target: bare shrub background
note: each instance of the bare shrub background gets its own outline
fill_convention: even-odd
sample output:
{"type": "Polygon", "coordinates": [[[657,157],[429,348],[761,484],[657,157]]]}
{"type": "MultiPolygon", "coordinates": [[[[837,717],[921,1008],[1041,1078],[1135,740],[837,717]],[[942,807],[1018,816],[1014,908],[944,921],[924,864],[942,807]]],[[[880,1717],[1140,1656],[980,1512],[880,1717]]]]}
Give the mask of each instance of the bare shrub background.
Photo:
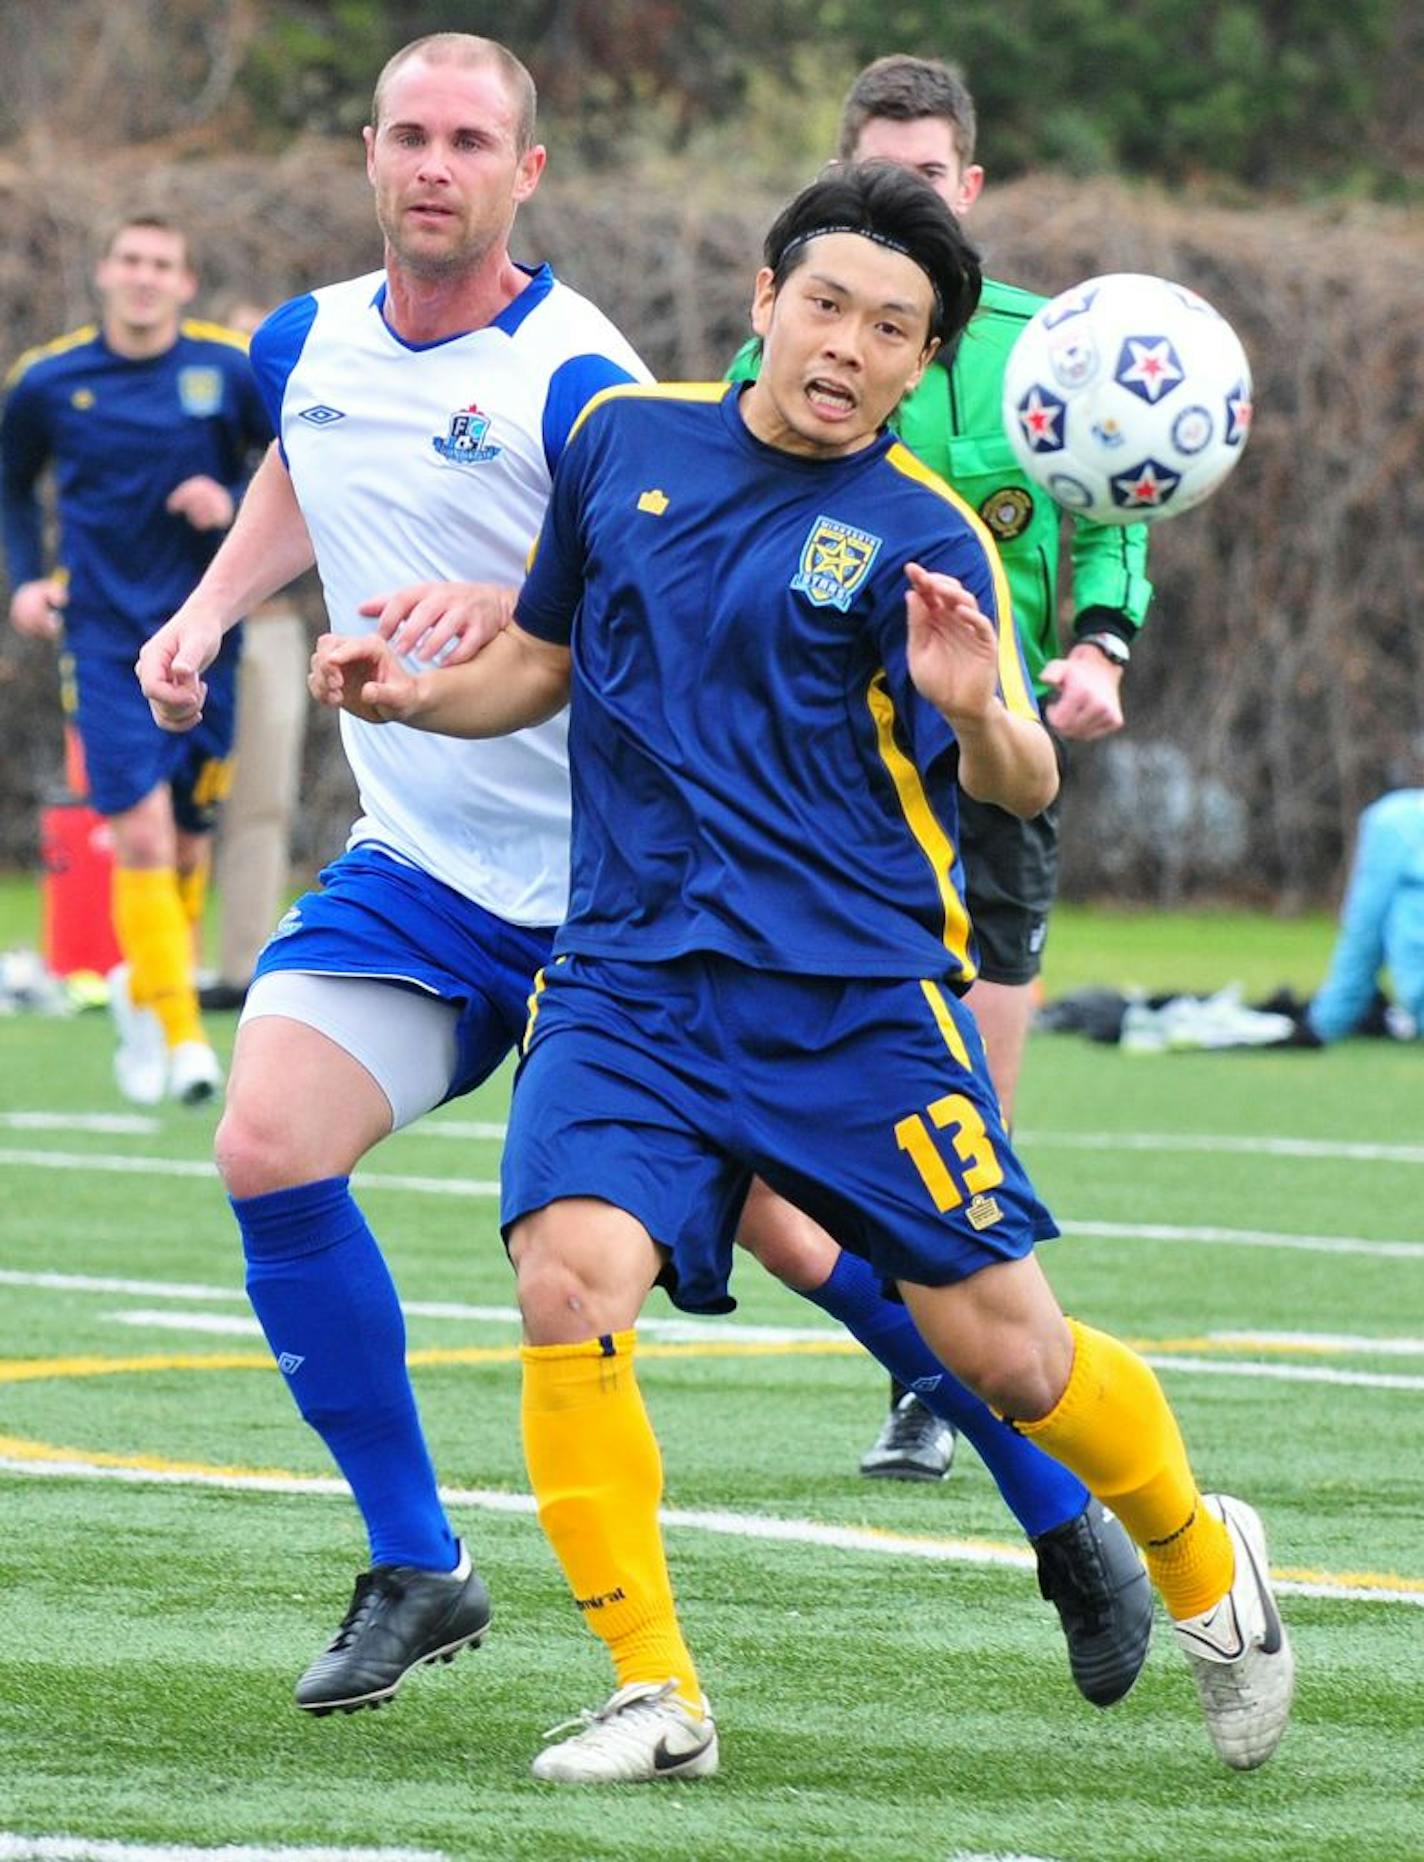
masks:
{"type": "MultiPolygon", "coordinates": [[[[1109,269],[1159,272],[1201,290],[1237,326],[1254,364],[1258,417],[1236,475],[1208,506],[1154,531],[1151,570],[1159,594],[1127,682],[1128,732],[1104,746],[1074,751],[1065,821],[1065,891],[1167,901],[1212,893],[1295,907],[1331,891],[1357,810],[1404,771],[1411,742],[1424,730],[1424,644],[1414,613],[1424,592],[1424,332],[1424,231],[1385,209],[1297,208],[1242,212],[1122,186],[1031,177],[991,190],[971,222],[991,272],[1047,293],[1109,269]]],[[[161,207],[194,230],[209,313],[238,298],[267,302],[379,264],[379,247],[357,151],[309,140],[272,159],[164,159],[121,153],[61,187],[48,160],[0,160],[0,313],[9,357],[91,316],[88,276],[102,231],[133,207],[161,207]]],[[[592,181],[549,176],[522,216],[516,250],[529,261],[546,257],[620,323],[660,376],[696,380],[718,374],[747,331],[745,308],[760,239],[782,192],[719,194],[716,175],[655,168],[592,181]]],[[[6,632],[0,651],[0,862],[31,864],[37,859],[36,802],[59,773],[59,717],[53,655],[6,632]]],[[[353,800],[328,717],[312,729],[299,859],[315,863],[340,847],[353,800]]]]}

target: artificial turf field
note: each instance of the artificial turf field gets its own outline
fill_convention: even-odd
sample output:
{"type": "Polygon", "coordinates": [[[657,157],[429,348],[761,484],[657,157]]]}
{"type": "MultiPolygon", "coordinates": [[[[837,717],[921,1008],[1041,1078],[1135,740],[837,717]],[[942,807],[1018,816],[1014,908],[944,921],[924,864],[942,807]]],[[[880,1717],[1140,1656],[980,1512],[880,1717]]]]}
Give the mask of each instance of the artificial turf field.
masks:
{"type": "MultiPolygon", "coordinates": [[[[203,1849],[439,1852],[451,1858],[1050,1858],[1054,1862],[1424,1858],[1424,1051],[1364,1041],[1327,1053],[1127,1056],[1061,1036],[1034,1039],[1020,1109],[1020,1150],[1069,1234],[1044,1252],[1065,1305],[1143,1345],[1179,1410],[1203,1481],[1248,1496],[1264,1514],[1300,1669],[1296,1715],[1279,1755],[1262,1773],[1235,1776],[1211,1755],[1186,1669],[1161,1626],[1138,1688],[1106,1715],[1080,1701],[1012,1523],[967,1447],[942,1488],[872,1485],[854,1473],[883,1406],[883,1379],[825,1320],[745,1264],[735,1318],[677,1330],[660,1295],[650,1305],[641,1377],[666,1454],[669,1552],[689,1633],[722,1729],[722,1774],[689,1786],[564,1793],[526,1776],[543,1730],[608,1692],[603,1650],[581,1628],[523,1493],[510,1279],[497,1238],[493,1195],[507,1077],[385,1146],[368,1163],[362,1195],[408,1300],[416,1380],[453,1513],[491,1584],[497,1615],[485,1649],[415,1675],[385,1711],[309,1722],[290,1705],[293,1678],[338,1621],[363,1550],[354,1512],[287,1400],[242,1300],[236,1236],[206,1159],[213,1117],[167,1109],[140,1118],[114,1096],[105,1019],[0,1021],[0,1833],[0,1859],[127,1854],[76,1841],[139,1844],[169,1860],[203,1849]]],[[[1251,989],[1318,976],[1327,929],[1176,920],[1106,921],[1064,912],[1053,980],[1200,986],[1240,974],[1251,989]]]]}

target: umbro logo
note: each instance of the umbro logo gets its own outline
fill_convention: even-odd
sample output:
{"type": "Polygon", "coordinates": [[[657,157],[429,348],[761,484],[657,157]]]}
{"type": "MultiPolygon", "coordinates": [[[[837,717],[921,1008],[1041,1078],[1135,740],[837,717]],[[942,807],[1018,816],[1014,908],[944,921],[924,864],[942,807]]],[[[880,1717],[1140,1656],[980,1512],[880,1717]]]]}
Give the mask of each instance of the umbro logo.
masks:
{"type": "Polygon", "coordinates": [[[278,1369],[285,1376],[293,1376],[305,1361],[305,1356],[282,1352],[277,1359],[278,1369]]]}
{"type": "Polygon", "coordinates": [[[314,426],[321,427],[330,425],[340,421],[346,417],[344,412],[324,404],[318,404],[299,412],[298,418],[314,426]]]}

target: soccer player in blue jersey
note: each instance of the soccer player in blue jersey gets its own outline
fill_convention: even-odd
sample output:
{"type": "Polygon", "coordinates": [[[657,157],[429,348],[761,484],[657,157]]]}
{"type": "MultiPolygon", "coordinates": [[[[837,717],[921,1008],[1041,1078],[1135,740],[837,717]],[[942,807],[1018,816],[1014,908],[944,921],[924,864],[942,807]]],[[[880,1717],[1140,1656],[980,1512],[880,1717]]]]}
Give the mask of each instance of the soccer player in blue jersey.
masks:
{"type": "Polygon", "coordinates": [[[570,911],[535,991],[506,1147],[502,1212],[526,1324],[523,1420],[528,1468],[543,1522],[587,1623],[611,1649],[618,1685],[608,1702],[534,1762],[537,1777],[570,1783],[653,1780],[715,1771],[718,1738],[675,1612],[658,1522],[662,1466],[633,1371],[634,1323],[655,1280],[693,1311],[725,1308],[732,1232],[753,1174],[814,1216],[897,1286],[936,1356],[1115,1508],[1141,1546],[1192,1665],[1216,1750],[1237,1768],[1264,1763],[1284,1732],[1292,1658],[1268,1583],[1261,1522],[1242,1501],[1200,1494],[1171,1411],[1151,1370],[1121,1342],[1062,1316],[1032,1249],[1057,1231],[1008,1145],[977,1033],[958,999],[973,972],[972,936],[955,867],[955,787],[1028,817],[1052,799],[1058,776],[1008,621],[1001,567],[958,498],[884,430],[889,412],[974,309],[979,267],[948,209],[914,176],[880,166],[845,170],[798,195],[769,233],[753,309],[766,354],[755,385],[616,390],[596,400],[567,447],[515,623],[464,666],[412,674],[378,640],[333,642],[313,674],[354,716],[477,739],[569,711],[574,823],[570,911]]]}
{"type": "MultiPolygon", "coordinates": [[[[453,743],[342,718],[342,743],[358,783],[361,812],[346,851],[282,921],[259,960],[241,1020],[216,1152],[241,1235],[250,1297],[295,1402],[347,1478],[367,1529],[371,1557],[335,1639],[298,1680],[297,1704],[315,1714],[382,1703],[415,1665],[479,1642],[489,1619],[488,1592],[443,1509],[408,1374],[401,1307],[382,1253],[350,1191],[350,1171],[378,1141],[491,1073],[518,1040],[530,985],[566,905],[570,830],[565,720],[554,719],[497,744],[453,743]]],[[[508,251],[513,220],[544,170],[530,74],[501,44],[466,34],[437,34],[398,51],[379,76],[366,140],[368,173],[386,249],[383,269],[305,294],[275,311],[253,337],[253,365],[280,439],[260,466],[234,527],[201,584],[140,655],[140,679],[159,720],[188,730],[212,701],[211,672],[226,627],[316,562],[333,630],[365,634],[367,598],[417,575],[465,585],[461,650],[507,615],[499,591],[521,580],[570,428],[595,391],[647,376],[633,349],[593,305],[540,268],[519,266],[508,251]]],[[[421,597],[390,602],[386,616],[420,652],[440,645],[450,605],[427,628],[421,597]]]]}
{"type": "Polygon", "coordinates": [[[119,1088],[139,1103],[154,1103],[167,1093],[192,1104],[213,1095],[221,1072],[200,1023],[195,986],[193,929],[201,916],[209,843],[234,732],[236,636],[214,668],[203,728],[183,742],[159,730],[132,679],[133,659],[146,639],[192,590],[233,518],[250,451],[271,438],[239,334],[182,315],[198,287],[184,234],[161,218],[138,215],[116,228],[96,268],[102,319],[23,355],[11,370],[0,433],[0,474],[12,625],[30,637],[62,640],[72,676],[66,679],[94,806],[107,818],[114,840],[113,916],[124,967],[110,979],[120,1040],[115,1066],[119,1088]],[[39,484],[50,469],[56,482],[59,531],[57,564],[46,566],[39,484]]]}

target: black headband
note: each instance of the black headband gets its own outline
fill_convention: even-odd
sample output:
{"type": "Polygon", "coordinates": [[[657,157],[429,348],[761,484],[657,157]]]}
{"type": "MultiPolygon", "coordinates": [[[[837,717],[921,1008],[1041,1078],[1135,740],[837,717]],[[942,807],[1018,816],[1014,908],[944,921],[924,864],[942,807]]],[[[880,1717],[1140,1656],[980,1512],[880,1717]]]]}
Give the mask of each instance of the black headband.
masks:
{"type": "Polygon", "coordinates": [[[908,258],[920,268],[931,285],[936,309],[936,327],[942,327],[945,313],[943,299],[938,285],[929,270],[907,245],[893,237],[863,225],[847,223],[833,223],[818,226],[796,235],[782,250],[779,264],[799,248],[820,237],[843,233],[859,236],[908,258]]]}

